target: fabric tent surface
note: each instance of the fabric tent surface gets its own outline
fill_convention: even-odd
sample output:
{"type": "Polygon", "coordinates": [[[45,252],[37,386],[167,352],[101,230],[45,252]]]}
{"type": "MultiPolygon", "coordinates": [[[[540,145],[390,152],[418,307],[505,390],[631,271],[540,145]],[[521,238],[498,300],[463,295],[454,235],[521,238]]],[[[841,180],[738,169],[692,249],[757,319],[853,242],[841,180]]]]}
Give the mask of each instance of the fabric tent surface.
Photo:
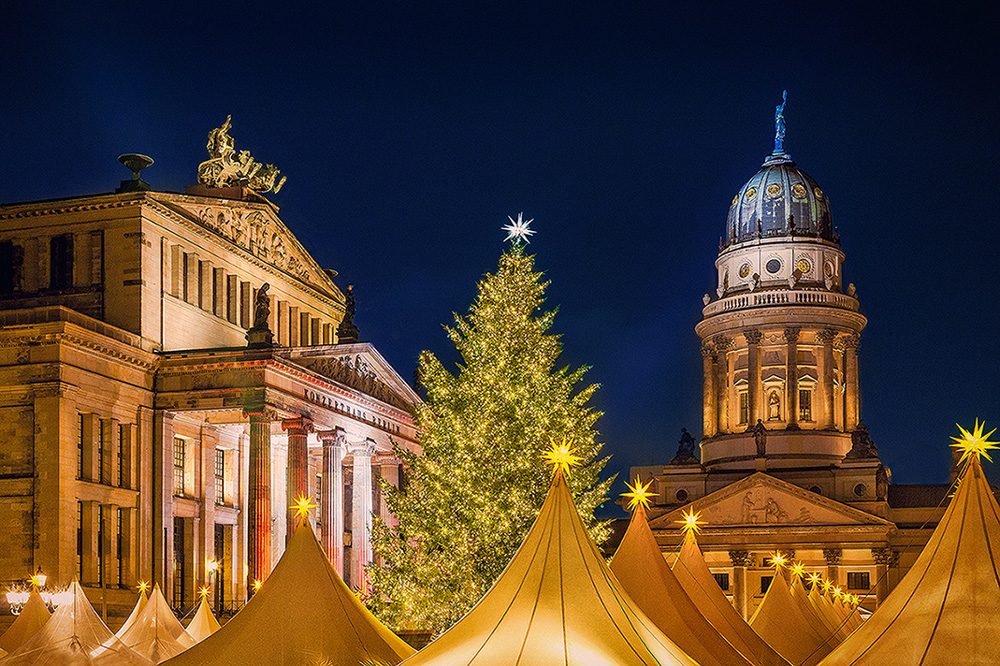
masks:
{"type": "Polygon", "coordinates": [[[824,637],[832,650],[846,637],[846,633],[840,632],[838,625],[831,625],[810,600],[806,588],[807,583],[799,576],[792,575],[794,581],[789,587],[789,591],[796,606],[802,615],[820,636],[824,637]]]}
{"type": "MultiPolygon", "coordinates": [[[[679,584],[666,562],[648,525],[645,510],[640,504],[634,511],[626,532],[612,560],[610,567],[618,581],[638,607],[675,643],[702,666],[720,665],[762,664],[744,655],[713,627],[679,584]]],[[[769,664],[785,664],[784,660],[774,655],[776,659],[769,664]]]]}
{"type": "Polygon", "coordinates": [[[818,585],[813,585],[807,597],[813,609],[816,613],[824,622],[830,631],[834,632],[838,643],[843,641],[852,630],[846,617],[837,612],[831,603],[820,591],[818,585]]]}
{"type": "Polygon", "coordinates": [[[1000,510],[977,456],[972,456],[963,471],[958,489],[927,544],[909,571],[879,608],[823,662],[823,666],[904,664],[916,666],[984,664],[1000,664],[1000,642],[996,635],[1000,619],[1000,510]]]}
{"type": "Polygon", "coordinates": [[[10,653],[2,662],[2,666],[61,666],[89,664],[96,666],[151,666],[152,662],[128,648],[107,627],[96,613],[78,583],[73,582],[69,590],[73,600],[61,604],[42,628],[16,650],[10,653]]]}
{"type": "Polygon", "coordinates": [[[742,653],[758,663],[767,664],[787,664],[788,662],[755,632],[737,611],[727,598],[713,576],[705,561],[693,532],[689,532],[685,537],[680,551],[672,570],[676,579],[700,611],[719,632],[742,653]]]}
{"type": "Polygon", "coordinates": [[[40,594],[36,589],[32,589],[28,599],[20,613],[0,638],[0,648],[5,654],[15,650],[38,631],[50,617],[50,613],[40,594]]]}
{"type": "Polygon", "coordinates": [[[816,630],[811,609],[807,615],[795,600],[783,575],[776,571],[764,598],[749,622],[750,626],[782,656],[796,666],[814,666],[832,650],[833,645],[828,632],[816,630]]]}
{"type": "Polygon", "coordinates": [[[119,638],[132,626],[149,599],[144,591],[141,591],[138,599],[131,613],[116,633],[119,638]]]}
{"type": "Polygon", "coordinates": [[[392,665],[413,653],[413,649],[380,623],[345,585],[328,561],[308,522],[301,522],[277,565],[263,585],[243,608],[217,632],[165,663],[171,666],[243,666],[247,664],[323,664],[327,666],[357,666],[366,660],[392,665]]]}
{"type": "Polygon", "coordinates": [[[194,645],[196,641],[188,635],[167,604],[158,586],[155,586],[147,602],[131,626],[119,636],[120,640],[133,650],[155,663],[159,663],[184,651],[194,645]]]}
{"type": "Polygon", "coordinates": [[[196,642],[200,642],[220,629],[220,625],[212,612],[206,599],[202,598],[198,610],[186,629],[189,636],[196,642]]]}
{"type": "Polygon", "coordinates": [[[692,664],[696,663],[666,637],[624,592],[588,535],[574,504],[563,471],[557,471],[546,499],[535,522],[518,551],[488,593],[462,619],[424,649],[403,662],[400,666],[490,666],[502,664],[585,666],[616,664],[623,666],[692,664]]]}

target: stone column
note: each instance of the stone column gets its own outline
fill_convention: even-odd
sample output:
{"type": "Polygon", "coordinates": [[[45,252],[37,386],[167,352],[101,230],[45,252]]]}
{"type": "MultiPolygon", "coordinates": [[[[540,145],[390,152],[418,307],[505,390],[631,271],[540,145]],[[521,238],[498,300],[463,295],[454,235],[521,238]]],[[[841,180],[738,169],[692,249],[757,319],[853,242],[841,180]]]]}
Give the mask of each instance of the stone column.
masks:
{"type": "Polygon", "coordinates": [[[710,345],[703,345],[701,349],[703,358],[703,437],[710,437],[714,435],[717,422],[718,422],[716,401],[717,391],[715,383],[717,374],[716,369],[717,360],[714,348],[710,345]]]}
{"type": "Polygon", "coordinates": [[[307,436],[312,430],[312,421],[305,417],[282,420],[282,427],[288,434],[287,478],[286,539],[286,546],[290,541],[297,525],[296,510],[293,506],[301,498],[311,498],[312,494],[309,481],[309,468],[307,436]]]}
{"type": "Polygon", "coordinates": [[[857,426],[860,419],[860,398],[858,376],[858,360],[857,353],[860,343],[860,336],[856,334],[845,338],[845,349],[844,360],[846,380],[845,407],[845,418],[844,431],[853,431],[857,426]]]}
{"type": "Polygon", "coordinates": [[[797,343],[800,332],[800,327],[787,327],[784,332],[784,337],[786,341],[786,427],[793,430],[798,429],[798,380],[797,357],[797,343]]]}
{"type": "Polygon", "coordinates": [[[888,568],[895,563],[896,553],[889,547],[871,548],[872,556],[876,564],[876,579],[875,583],[876,601],[876,608],[880,607],[889,594],[888,568]]]}
{"type": "Polygon", "coordinates": [[[274,412],[262,405],[244,407],[244,411],[250,418],[249,475],[247,509],[248,554],[247,596],[253,595],[255,581],[264,582],[271,571],[271,494],[270,489],[271,467],[271,453],[270,430],[271,422],[275,417],[274,412]]]}
{"type": "Polygon", "coordinates": [[[738,550],[728,552],[734,569],[733,592],[733,602],[737,611],[744,619],[748,619],[748,595],[746,569],[752,563],[752,559],[748,551],[738,550]]]}
{"type": "Polygon", "coordinates": [[[717,398],[717,414],[716,433],[729,432],[729,407],[730,399],[729,392],[733,383],[730,376],[730,364],[728,352],[732,345],[732,341],[724,336],[717,336],[714,340],[717,362],[715,366],[718,374],[716,382],[717,398]]]}
{"type": "Polygon", "coordinates": [[[154,485],[152,509],[153,519],[153,532],[151,542],[153,555],[152,568],[153,578],[151,582],[159,585],[169,596],[173,583],[173,499],[172,488],[174,435],[173,434],[173,414],[162,410],[155,410],[154,417],[153,471],[152,478],[154,485]]]}
{"type": "Polygon", "coordinates": [[[364,568],[372,559],[371,538],[372,516],[372,457],[375,451],[374,442],[370,440],[352,446],[353,461],[352,552],[353,565],[352,580],[364,593],[368,591],[368,583],[364,568]]]}
{"type": "Polygon", "coordinates": [[[748,393],[749,411],[748,426],[753,427],[759,417],[760,412],[758,403],[760,392],[760,360],[759,345],[762,339],[761,331],[754,329],[749,329],[744,332],[744,336],[748,344],[748,393]]]}
{"type": "Polygon", "coordinates": [[[839,548],[829,548],[823,550],[823,555],[827,563],[827,579],[836,586],[843,588],[843,584],[840,580],[840,567],[843,551],[839,548]]]}
{"type": "Polygon", "coordinates": [[[823,429],[835,429],[834,392],[834,375],[833,344],[836,337],[836,331],[829,329],[824,329],[817,334],[817,340],[823,345],[821,357],[822,364],[820,383],[820,402],[823,412],[819,421],[823,429]]]}
{"type": "Polygon", "coordinates": [[[344,548],[344,514],[343,503],[344,491],[342,462],[345,456],[345,442],[343,429],[338,427],[333,430],[325,431],[319,433],[323,446],[322,477],[322,542],[327,555],[337,573],[343,578],[344,572],[343,564],[344,548]]]}

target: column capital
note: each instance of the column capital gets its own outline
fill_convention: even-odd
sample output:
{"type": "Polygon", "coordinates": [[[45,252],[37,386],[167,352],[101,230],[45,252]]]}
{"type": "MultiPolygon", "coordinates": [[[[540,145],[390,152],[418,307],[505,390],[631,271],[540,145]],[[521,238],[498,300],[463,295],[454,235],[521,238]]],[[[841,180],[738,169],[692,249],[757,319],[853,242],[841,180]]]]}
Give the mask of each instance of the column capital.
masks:
{"type": "Polygon", "coordinates": [[[704,359],[708,359],[714,361],[716,360],[716,349],[710,344],[706,343],[701,346],[701,353],[704,359]]]}
{"type": "Polygon", "coordinates": [[[295,417],[297,418],[285,419],[282,420],[282,429],[289,432],[290,435],[297,435],[304,436],[313,431],[313,423],[311,419],[307,417],[295,417]]]}
{"type": "Polygon", "coordinates": [[[733,566],[742,567],[753,566],[753,558],[748,551],[742,550],[733,550],[728,553],[733,566]]]}
{"type": "Polygon", "coordinates": [[[841,562],[843,551],[841,548],[828,548],[823,550],[823,555],[828,565],[839,565],[841,562]]]}
{"type": "Polygon", "coordinates": [[[748,344],[756,345],[760,343],[764,334],[760,330],[756,329],[747,329],[742,332],[748,344]]]}
{"type": "Polygon", "coordinates": [[[732,340],[721,334],[712,338],[712,343],[718,352],[725,352],[729,350],[732,345],[732,340]]]}
{"type": "Polygon", "coordinates": [[[845,348],[852,349],[856,351],[860,345],[860,334],[854,334],[852,335],[843,337],[845,348]]]}
{"type": "Polygon", "coordinates": [[[799,338],[801,330],[801,327],[786,327],[784,330],[784,337],[787,343],[792,343],[796,342],[799,338]]]}
{"type": "Polygon", "coordinates": [[[376,450],[375,443],[369,439],[362,442],[352,443],[348,443],[348,450],[353,456],[370,457],[374,456],[376,450]]]}
{"type": "Polygon", "coordinates": [[[899,554],[890,547],[879,547],[877,548],[872,548],[871,553],[875,563],[879,565],[894,566],[898,564],[899,554]]]}
{"type": "Polygon", "coordinates": [[[341,427],[338,426],[332,429],[322,430],[316,430],[317,436],[325,446],[332,446],[336,444],[344,445],[346,443],[345,436],[345,430],[341,427]]]}
{"type": "Polygon", "coordinates": [[[833,329],[828,328],[822,330],[817,333],[817,340],[825,346],[830,346],[837,336],[837,332],[833,329]]]}

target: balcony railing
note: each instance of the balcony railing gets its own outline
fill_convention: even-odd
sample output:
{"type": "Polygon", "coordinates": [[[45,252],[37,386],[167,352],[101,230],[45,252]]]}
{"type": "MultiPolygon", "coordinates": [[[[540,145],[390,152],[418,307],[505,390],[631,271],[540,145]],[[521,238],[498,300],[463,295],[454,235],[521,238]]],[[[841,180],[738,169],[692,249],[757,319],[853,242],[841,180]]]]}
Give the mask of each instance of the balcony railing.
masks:
{"type": "Polygon", "coordinates": [[[710,303],[703,308],[703,316],[707,317],[720,313],[745,309],[778,305],[816,305],[839,308],[852,311],[858,311],[859,305],[857,299],[840,293],[821,291],[767,290],[753,293],[743,293],[719,299],[710,303]]]}

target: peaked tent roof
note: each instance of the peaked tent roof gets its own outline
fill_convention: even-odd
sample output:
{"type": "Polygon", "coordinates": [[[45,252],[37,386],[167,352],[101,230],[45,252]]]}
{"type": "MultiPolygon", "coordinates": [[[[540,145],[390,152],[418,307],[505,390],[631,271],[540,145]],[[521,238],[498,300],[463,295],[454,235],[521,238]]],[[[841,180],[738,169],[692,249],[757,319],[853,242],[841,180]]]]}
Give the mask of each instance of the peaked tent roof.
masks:
{"type": "Polygon", "coordinates": [[[94,666],[150,666],[151,662],[127,647],[111,632],[96,613],[77,582],[72,582],[69,591],[73,597],[72,601],[61,604],[45,625],[23,644],[4,659],[3,666],[66,666],[70,664],[86,664],[94,666]]]}
{"type": "Polygon", "coordinates": [[[876,664],[949,665],[1000,663],[1000,642],[996,637],[996,628],[1000,621],[1000,510],[977,456],[972,456],[961,477],[962,482],[927,544],[907,574],[876,612],[824,661],[824,666],[876,664]]]}
{"type": "MultiPolygon", "coordinates": [[[[740,653],[705,617],[680,585],[665,560],[648,525],[644,508],[640,504],[634,511],[626,532],[615,554],[610,566],[618,581],[638,607],[675,643],[702,666],[718,665],[758,664],[762,663],[740,653]]],[[[772,663],[785,663],[779,658],[772,663]]]]}
{"type": "Polygon", "coordinates": [[[845,617],[839,613],[819,590],[817,585],[815,584],[807,595],[807,599],[815,612],[823,621],[830,631],[834,633],[838,643],[845,639],[853,629],[848,624],[845,617]]]}
{"type": "Polygon", "coordinates": [[[148,601],[148,598],[144,590],[140,592],[139,597],[132,611],[121,627],[116,631],[116,636],[121,637],[123,633],[131,627],[148,601]]]}
{"type": "Polygon", "coordinates": [[[785,578],[780,572],[776,572],[762,602],[749,622],[751,627],[780,654],[793,664],[800,666],[813,666],[829,653],[833,647],[828,631],[816,629],[811,609],[806,613],[793,597],[785,578]]]}
{"type": "Polygon", "coordinates": [[[44,625],[51,615],[40,594],[36,589],[32,589],[28,599],[21,612],[0,638],[0,649],[7,653],[16,649],[32,636],[44,625]]]}
{"type": "Polygon", "coordinates": [[[557,471],[546,499],[535,522],[518,551],[488,593],[458,623],[418,653],[399,666],[484,666],[504,663],[537,666],[594,666],[598,664],[617,664],[622,666],[692,664],[696,663],[665,636],[625,593],[591,540],[581,520],[562,471],[557,471]]]}
{"type": "Polygon", "coordinates": [[[819,612],[810,600],[805,588],[805,582],[799,577],[788,588],[794,602],[808,622],[820,635],[825,637],[831,648],[839,644],[845,636],[839,632],[837,626],[831,626],[819,612]]]}
{"type": "Polygon", "coordinates": [[[193,647],[167,662],[171,666],[243,666],[247,664],[323,664],[327,666],[354,666],[369,660],[391,665],[413,653],[413,649],[387,629],[365,608],[334,571],[310,527],[301,521],[282,557],[270,575],[248,604],[219,630],[193,647]]]}
{"type": "Polygon", "coordinates": [[[196,642],[200,642],[220,629],[220,625],[212,612],[206,599],[202,598],[198,610],[186,629],[189,636],[196,642]]]}
{"type": "Polygon", "coordinates": [[[684,539],[681,550],[673,567],[672,572],[678,582],[692,600],[698,609],[727,640],[755,662],[766,664],[787,664],[786,660],[756,633],[736,610],[726,597],[711,573],[700,550],[693,532],[688,532],[684,539]]]}
{"type": "Polygon", "coordinates": [[[193,646],[197,642],[188,635],[169,607],[157,584],[132,626],[119,636],[120,640],[133,650],[154,662],[159,663],[176,655],[193,646]]]}

